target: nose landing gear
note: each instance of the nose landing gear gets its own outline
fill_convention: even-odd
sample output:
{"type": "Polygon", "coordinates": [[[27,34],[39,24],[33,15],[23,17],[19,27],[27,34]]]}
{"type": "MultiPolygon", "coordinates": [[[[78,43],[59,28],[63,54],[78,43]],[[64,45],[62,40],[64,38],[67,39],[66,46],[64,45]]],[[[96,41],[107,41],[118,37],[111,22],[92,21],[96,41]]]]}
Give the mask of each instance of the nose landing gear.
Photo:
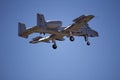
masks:
{"type": "Polygon", "coordinates": [[[90,43],[88,39],[88,36],[84,36],[85,42],[86,40],[88,47],[90,44],[90,43]]]}

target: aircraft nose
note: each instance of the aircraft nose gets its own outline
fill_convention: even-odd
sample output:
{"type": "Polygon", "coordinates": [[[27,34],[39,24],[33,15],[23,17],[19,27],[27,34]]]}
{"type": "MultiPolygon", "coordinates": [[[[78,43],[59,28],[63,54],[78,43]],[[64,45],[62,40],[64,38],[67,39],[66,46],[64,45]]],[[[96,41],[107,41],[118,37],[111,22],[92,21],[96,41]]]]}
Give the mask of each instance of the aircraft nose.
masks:
{"type": "Polygon", "coordinates": [[[88,15],[91,19],[95,17],[94,15],[88,15]]]}
{"type": "Polygon", "coordinates": [[[98,32],[93,30],[91,37],[98,37],[99,36],[98,32]]]}
{"type": "Polygon", "coordinates": [[[97,31],[95,31],[96,37],[100,36],[99,35],[97,31]]]}

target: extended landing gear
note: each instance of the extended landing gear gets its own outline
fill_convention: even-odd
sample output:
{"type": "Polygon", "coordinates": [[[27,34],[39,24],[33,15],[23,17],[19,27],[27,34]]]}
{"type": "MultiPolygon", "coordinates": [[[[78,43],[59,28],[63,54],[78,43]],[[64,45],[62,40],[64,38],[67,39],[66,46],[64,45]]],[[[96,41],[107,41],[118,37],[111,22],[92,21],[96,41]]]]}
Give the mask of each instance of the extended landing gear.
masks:
{"type": "Polygon", "coordinates": [[[74,41],[75,40],[73,36],[70,36],[70,41],[74,41]]]}
{"type": "Polygon", "coordinates": [[[72,32],[70,32],[70,39],[69,37],[70,41],[74,41],[75,40],[73,36],[72,37],[72,32]]]}
{"type": "Polygon", "coordinates": [[[40,35],[42,35],[42,33],[45,37],[45,32],[40,32],[40,35]]]}
{"type": "Polygon", "coordinates": [[[57,47],[56,43],[55,45],[54,43],[52,46],[53,49],[56,49],[57,47]]]}
{"type": "Polygon", "coordinates": [[[88,40],[87,43],[88,47],[90,44],[90,42],[88,40]]]}
{"type": "Polygon", "coordinates": [[[90,44],[90,43],[88,39],[88,36],[84,36],[85,42],[86,40],[88,47],[90,44]]]}
{"type": "Polygon", "coordinates": [[[52,41],[54,44],[52,46],[53,49],[56,49],[57,47],[55,40],[52,40],[52,41]]]}

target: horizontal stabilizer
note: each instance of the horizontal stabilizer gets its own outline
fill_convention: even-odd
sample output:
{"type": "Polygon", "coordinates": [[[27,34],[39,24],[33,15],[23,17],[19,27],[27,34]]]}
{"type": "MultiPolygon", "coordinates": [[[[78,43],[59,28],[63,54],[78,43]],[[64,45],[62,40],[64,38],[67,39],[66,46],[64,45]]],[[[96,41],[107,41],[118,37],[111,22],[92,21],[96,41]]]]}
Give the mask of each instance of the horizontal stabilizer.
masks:
{"type": "Polygon", "coordinates": [[[25,35],[23,34],[26,29],[26,27],[24,23],[20,23],[19,21],[18,26],[18,36],[25,38],[28,38],[28,35],[25,35]]]}

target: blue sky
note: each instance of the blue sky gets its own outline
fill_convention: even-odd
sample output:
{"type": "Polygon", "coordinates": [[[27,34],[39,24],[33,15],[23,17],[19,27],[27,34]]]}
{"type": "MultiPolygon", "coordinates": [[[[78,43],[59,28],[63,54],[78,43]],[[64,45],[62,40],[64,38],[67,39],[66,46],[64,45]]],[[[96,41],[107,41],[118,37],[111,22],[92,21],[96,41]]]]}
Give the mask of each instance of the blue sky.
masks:
{"type": "Polygon", "coordinates": [[[120,39],[119,33],[120,31],[120,24],[119,20],[120,16],[120,11],[119,7],[120,1],[118,0],[65,0],[18,0],[20,1],[14,0],[0,0],[0,38],[0,74],[0,80],[120,80],[120,39]],[[94,29],[99,32],[100,37],[94,38],[90,38],[91,45],[87,46],[83,38],[81,37],[75,37],[75,41],[74,42],[70,42],[68,38],[65,38],[66,40],[62,42],[57,42],[58,48],[55,50],[52,49],[52,44],[41,43],[39,44],[33,45],[28,43],[29,41],[34,35],[31,35],[30,38],[26,39],[21,38],[17,36],[18,32],[18,22],[24,22],[28,28],[29,27],[36,25],[36,14],[38,13],[43,13],[45,16],[46,20],[59,20],[63,21],[63,26],[67,26],[67,25],[71,24],[73,19],[83,14],[91,14],[95,15],[95,18],[89,22],[89,26],[90,25],[92,29],[94,29]]]}

